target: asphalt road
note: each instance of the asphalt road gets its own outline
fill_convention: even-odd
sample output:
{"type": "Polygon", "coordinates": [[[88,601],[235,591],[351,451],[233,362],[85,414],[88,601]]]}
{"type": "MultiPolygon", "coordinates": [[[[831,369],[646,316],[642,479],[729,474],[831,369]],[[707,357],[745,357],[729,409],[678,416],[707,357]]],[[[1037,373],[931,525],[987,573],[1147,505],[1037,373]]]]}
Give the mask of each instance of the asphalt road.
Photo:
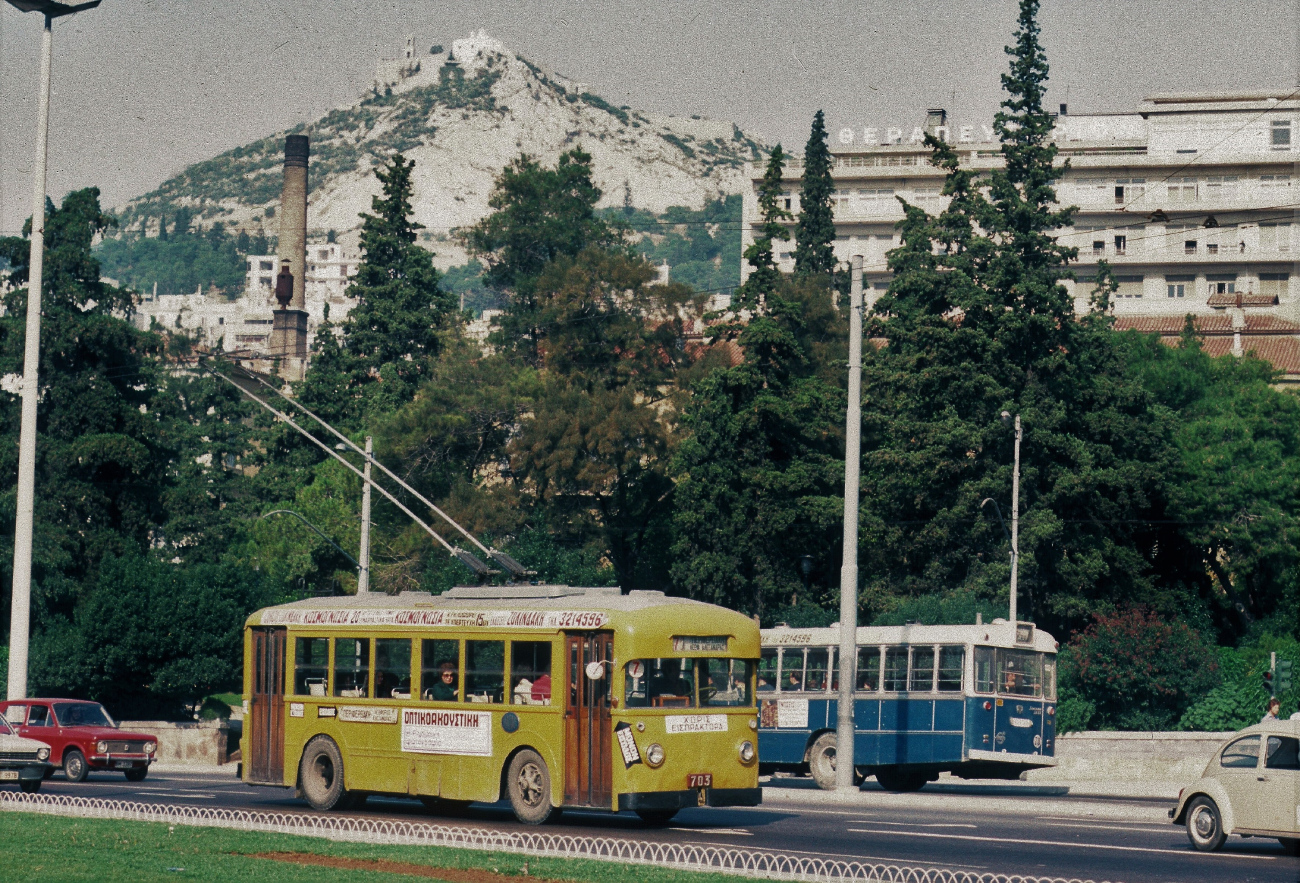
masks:
{"type": "MultiPolygon", "coordinates": [[[[667,828],[648,828],[635,817],[569,810],[550,831],[769,851],[913,867],[1128,883],[1297,883],[1300,879],[1300,858],[1285,856],[1277,840],[1231,838],[1220,853],[1208,854],[1193,852],[1182,829],[1168,822],[1169,801],[1070,797],[1059,790],[972,784],[933,786],[917,794],[892,795],[870,785],[847,800],[819,791],[805,780],[775,780],[765,789],[763,806],[756,808],[683,810],[667,828]]],[[[44,784],[43,793],[275,812],[313,812],[287,789],[251,788],[235,779],[232,768],[200,771],[152,770],[147,781],[133,785],[117,774],[97,773],[81,784],[69,783],[60,773],[44,784]]],[[[477,804],[453,814],[432,814],[415,800],[372,797],[355,816],[449,823],[498,830],[519,829],[506,806],[477,804]]]]}

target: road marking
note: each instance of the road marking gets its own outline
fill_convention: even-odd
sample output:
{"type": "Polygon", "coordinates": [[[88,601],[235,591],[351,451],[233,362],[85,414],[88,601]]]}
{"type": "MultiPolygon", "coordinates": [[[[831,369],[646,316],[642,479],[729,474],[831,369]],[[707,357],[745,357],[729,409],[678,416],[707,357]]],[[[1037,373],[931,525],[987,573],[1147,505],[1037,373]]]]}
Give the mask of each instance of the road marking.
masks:
{"type": "Polygon", "coordinates": [[[698,828],[676,827],[670,827],[669,830],[688,832],[699,834],[715,834],[745,836],[753,836],[753,832],[745,830],[732,828],[708,828],[704,829],[698,828]]]}
{"type": "Polygon", "coordinates": [[[1158,827],[1153,825],[1093,824],[1069,821],[1071,822],[1053,822],[1050,827],[1066,828],[1095,829],[1125,832],[1170,833],[1178,833],[1182,830],[1180,826],[1171,825],[1158,827]]]}
{"type": "Polygon", "coordinates": [[[173,796],[182,795],[186,797],[204,799],[215,799],[216,795],[211,793],[194,791],[138,789],[130,792],[134,794],[165,796],[173,796]]]}
{"type": "Polygon", "coordinates": [[[974,824],[964,823],[908,823],[871,820],[869,823],[881,825],[906,827],[927,828],[959,828],[976,829],[978,826],[974,824]]]}
{"type": "MultiPolygon", "coordinates": [[[[1146,853],[1185,855],[1189,857],[1203,855],[1180,849],[1140,847],[1118,845],[1029,839],[999,838],[995,837],[903,831],[890,831],[892,835],[928,838],[939,838],[990,843],[992,842],[1026,846],[1048,846],[1107,850],[1146,853]]],[[[1215,853],[1219,856],[1274,861],[1276,857],[1241,854],[1215,853]]],[[[882,832],[864,829],[846,829],[851,833],[877,834],[882,832]]]]}

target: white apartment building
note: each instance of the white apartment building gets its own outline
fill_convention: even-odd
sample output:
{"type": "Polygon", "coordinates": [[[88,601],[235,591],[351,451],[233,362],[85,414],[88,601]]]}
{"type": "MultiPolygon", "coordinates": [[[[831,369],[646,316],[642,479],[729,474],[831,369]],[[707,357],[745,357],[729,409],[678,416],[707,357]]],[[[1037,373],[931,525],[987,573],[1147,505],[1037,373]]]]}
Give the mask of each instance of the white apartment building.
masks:
{"type": "MultiPolygon", "coordinates": [[[[1087,310],[1098,260],[1107,260],[1119,284],[1112,307],[1119,327],[1138,327],[1172,337],[1181,331],[1186,314],[1193,314],[1211,352],[1255,351],[1300,381],[1300,218],[1296,195],[1300,190],[1300,103],[1290,90],[1252,92],[1149,95],[1134,113],[1071,115],[1063,105],[1055,123],[1059,158],[1070,165],[1057,189],[1060,204],[1079,206],[1072,228],[1062,231],[1060,239],[1078,248],[1077,282],[1069,283],[1079,312],[1087,310]]],[[[965,167],[991,170],[1002,163],[991,126],[950,125],[943,110],[929,112],[925,128],[843,129],[832,135],[836,256],[843,260],[862,254],[870,301],[889,285],[884,253],[901,243],[894,225],[904,217],[897,196],[935,213],[944,206],[942,172],[928,164],[929,151],[920,143],[925,129],[954,145],[965,167]]],[[[749,246],[759,219],[756,194],[764,168],[750,167],[751,188],[745,192],[742,248],[749,246]]],[[[797,215],[802,161],[788,163],[785,206],[797,215]]],[[[793,271],[794,242],[776,243],[780,268],[793,271]]]]}
{"type": "MultiPolygon", "coordinates": [[[[204,293],[201,288],[194,293],[179,295],[145,294],[136,306],[133,322],[143,330],[156,326],[164,330],[181,330],[210,348],[227,352],[246,351],[256,354],[265,352],[270,340],[273,322],[272,312],[278,306],[274,297],[274,286],[280,263],[277,255],[253,255],[247,257],[246,287],[242,296],[234,302],[204,293]]],[[[324,320],[327,307],[330,320],[336,324],[348,315],[356,301],[344,295],[360,261],[359,256],[349,255],[336,242],[307,245],[307,273],[305,297],[308,320],[308,341],[313,340],[317,329],[324,320]]]]}

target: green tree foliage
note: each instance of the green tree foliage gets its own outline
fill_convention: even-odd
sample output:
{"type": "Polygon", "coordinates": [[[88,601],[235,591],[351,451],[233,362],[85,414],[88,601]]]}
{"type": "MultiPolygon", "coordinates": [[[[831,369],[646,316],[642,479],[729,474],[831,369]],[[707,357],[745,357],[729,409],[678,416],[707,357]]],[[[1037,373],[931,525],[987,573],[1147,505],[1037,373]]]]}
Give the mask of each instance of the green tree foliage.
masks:
{"type": "Polygon", "coordinates": [[[1005,507],[1010,501],[1013,433],[997,418],[1004,409],[1023,419],[1020,556],[1020,611],[1063,635],[1084,625],[1096,602],[1145,602],[1168,608],[1142,550],[1152,548],[1164,519],[1163,476],[1168,456],[1168,420],[1149,394],[1130,378],[1104,312],[1075,319],[1072,300],[1061,284],[1075,250],[1056,244],[1052,234],[1069,222],[1071,210],[1056,208],[1053,184],[1061,174],[1050,139],[1051,122],[1041,103],[1047,67],[1037,40],[1036,1],[1024,0],[1002,110],[995,120],[1006,165],[986,181],[960,166],[951,148],[930,138],[935,164],[946,171],[947,208],[936,217],[906,205],[901,247],[888,255],[895,281],[877,304],[873,333],[889,342],[864,358],[864,514],[863,604],[870,610],[887,610],[900,597],[941,593],[960,586],[1004,597],[1009,574],[1002,531],[980,501],[991,497],[1005,507]]]}
{"type": "Polygon", "coordinates": [[[374,172],[382,185],[382,194],[373,198],[371,213],[363,216],[361,240],[362,260],[348,292],[358,303],[338,329],[343,339],[336,345],[323,337],[334,329],[323,329],[316,341],[324,358],[315,359],[301,392],[304,402],[321,408],[325,417],[347,426],[357,425],[368,415],[389,413],[412,398],[417,388],[427,380],[442,346],[441,337],[454,323],[457,313],[456,298],[442,289],[430,253],[415,243],[420,226],[411,219],[412,162],[397,154],[374,172]]]}
{"type": "Polygon", "coordinates": [[[758,206],[762,220],[749,247],[745,249],[743,256],[752,268],[749,276],[732,298],[732,310],[748,310],[756,314],[765,311],[765,297],[777,289],[782,275],[776,266],[773,250],[773,241],[789,241],[790,233],[784,222],[793,220],[793,215],[782,206],[784,187],[783,178],[785,154],[779,143],[771,153],[758,192],[758,206]]]}
{"type": "MultiPolygon", "coordinates": [[[[789,235],[781,221],[790,217],[779,202],[784,155],[779,146],[774,149],[760,189],[759,203],[764,219],[758,236],[745,254],[753,270],[731,305],[752,311],[751,319],[738,333],[742,364],[716,369],[695,384],[682,422],[687,431],[673,466],[677,478],[672,577],[690,596],[753,613],[770,625],[772,608],[787,605],[800,586],[799,558],[810,553],[824,571],[833,571],[835,534],[842,510],[843,391],[811,356],[843,356],[843,351],[809,344],[809,319],[816,323],[821,338],[844,339],[844,329],[830,318],[830,296],[823,286],[788,280],[774,267],[772,241],[789,235]]],[[[737,332],[734,326],[720,329],[720,338],[737,332]]]]}
{"type": "Polygon", "coordinates": [[[178,567],[144,554],[108,558],[72,620],[41,633],[34,642],[32,684],[36,694],[83,697],[103,701],[117,716],[150,719],[183,717],[187,706],[216,691],[240,689],[242,676],[242,628],[249,611],[276,600],[267,580],[258,572],[236,565],[203,564],[178,567]]]}
{"type": "Polygon", "coordinates": [[[675,439],[675,375],[688,356],[678,344],[683,335],[682,317],[695,295],[683,285],[654,285],[655,271],[643,260],[620,250],[589,248],[575,257],[557,257],[539,276],[534,289],[538,309],[533,325],[547,343],[540,371],[526,389],[531,401],[531,414],[510,446],[511,465],[527,492],[546,508],[549,522],[569,536],[598,536],[622,586],[630,588],[662,584],[662,567],[647,566],[647,548],[665,548],[673,485],[666,471],[675,439]]]}
{"type": "Polygon", "coordinates": [[[1243,637],[1253,621],[1279,615],[1292,622],[1300,621],[1300,558],[1294,539],[1300,535],[1300,404],[1293,395],[1271,387],[1277,372],[1258,358],[1209,357],[1188,328],[1179,346],[1163,346],[1154,336],[1124,335],[1131,365],[1142,382],[1174,415],[1176,459],[1167,478],[1171,515],[1182,524],[1162,537],[1154,561],[1166,582],[1192,586],[1214,614],[1221,637],[1230,644],[1243,637]]]}
{"type": "MultiPolygon", "coordinates": [[[[174,232],[166,237],[150,237],[134,232],[104,238],[95,251],[104,273],[127,287],[140,291],[151,291],[155,283],[162,294],[188,294],[200,287],[218,292],[231,299],[243,289],[245,278],[245,255],[266,253],[252,250],[258,240],[243,233],[238,238],[227,234],[222,224],[218,222],[204,232],[174,232]]],[[[267,244],[263,235],[260,243],[264,250],[267,244]]]]}
{"type": "Polygon", "coordinates": [[[1064,689],[1083,695],[1095,707],[1090,726],[1102,729],[1171,730],[1186,710],[1222,681],[1214,646],[1184,622],[1165,620],[1143,607],[1126,607],[1109,614],[1098,614],[1091,625],[1073,641],[1072,651],[1065,659],[1061,678],[1064,689]]]}
{"type": "Polygon", "coordinates": [[[500,344],[521,352],[534,365],[540,359],[538,313],[541,306],[536,295],[537,280],[548,264],[561,257],[573,258],[588,248],[625,249],[623,230],[598,217],[594,208],[602,193],[592,181],[592,156],[577,147],[561,155],[555,169],[546,168],[525,154],[517,158],[498,176],[488,203],[493,212],[461,235],[466,247],[485,263],[488,283],[508,297],[500,344]]]}
{"type": "Polygon", "coordinates": [[[636,209],[612,209],[607,211],[642,237],[632,246],[653,264],[669,263],[672,281],[688,285],[700,292],[732,292],[740,283],[742,200],[739,195],[728,195],[723,198],[711,201],[698,211],[674,205],[659,215],[636,209]]]}
{"type": "Polygon", "coordinates": [[[795,271],[798,275],[831,274],[836,264],[833,248],[835,230],[831,204],[834,184],[831,172],[832,160],[829,152],[823,112],[819,109],[814,117],[804,156],[804,169],[801,183],[800,210],[796,228],[795,271]]]}

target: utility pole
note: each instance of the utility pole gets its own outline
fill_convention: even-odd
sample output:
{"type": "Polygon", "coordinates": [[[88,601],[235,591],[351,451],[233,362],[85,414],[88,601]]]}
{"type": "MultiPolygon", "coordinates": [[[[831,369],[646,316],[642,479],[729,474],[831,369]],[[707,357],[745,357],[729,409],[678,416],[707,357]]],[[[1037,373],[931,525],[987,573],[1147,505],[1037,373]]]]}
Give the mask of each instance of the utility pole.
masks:
{"type": "Polygon", "coordinates": [[[361,533],[360,538],[360,558],[357,595],[369,594],[370,558],[369,552],[370,542],[371,480],[371,465],[373,445],[371,436],[367,436],[365,447],[366,460],[364,467],[361,533]]]}
{"type": "Polygon", "coordinates": [[[851,259],[848,399],[847,403],[843,542],[840,603],[839,682],[836,736],[836,791],[851,791],[854,787],[854,686],[856,647],[858,573],[858,520],[860,475],[861,383],[863,286],[863,257],[855,254],[851,259]]]}

